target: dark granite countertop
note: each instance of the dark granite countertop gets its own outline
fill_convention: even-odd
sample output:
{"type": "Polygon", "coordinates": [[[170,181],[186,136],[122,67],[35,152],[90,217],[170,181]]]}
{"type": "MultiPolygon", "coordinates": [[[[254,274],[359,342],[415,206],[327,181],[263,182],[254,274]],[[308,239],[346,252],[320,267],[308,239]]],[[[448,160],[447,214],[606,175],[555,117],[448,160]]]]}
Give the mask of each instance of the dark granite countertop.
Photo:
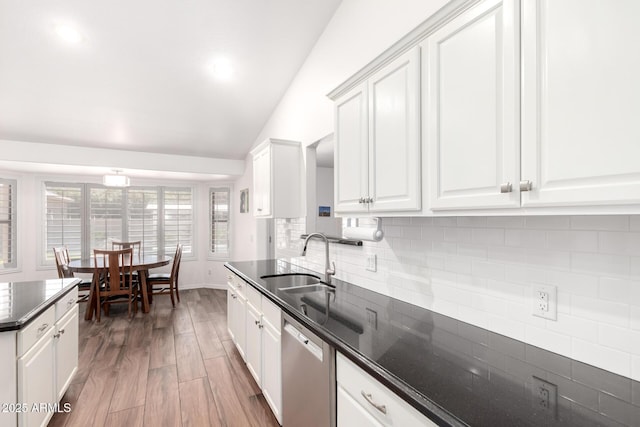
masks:
{"type": "Polygon", "coordinates": [[[422,413],[440,425],[505,426],[640,426],[640,382],[612,373],[472,325],[339,280],[334,279],[335,293],[290,294],[261,279],[262,276],[300,272],[321,275],[290,264],[282,259],[226,263],[226,267],[252,285],[286,312],[304,324],[422,413]],[[329,307],[329,316],[325,316],[327,303],[329,307]],[[307,314],[300,311],[303,303],[307,314]]]}
{"type": "Polygon", "coordinates": [[[47,309],[76,286],[82,280],[75,278],[68,278],[66,279],[56,279],[20,282],[8,282],[0,283],[0,332],[5,331],[17,330],[27,325],[32,319],[36,317],[47,309]]]}

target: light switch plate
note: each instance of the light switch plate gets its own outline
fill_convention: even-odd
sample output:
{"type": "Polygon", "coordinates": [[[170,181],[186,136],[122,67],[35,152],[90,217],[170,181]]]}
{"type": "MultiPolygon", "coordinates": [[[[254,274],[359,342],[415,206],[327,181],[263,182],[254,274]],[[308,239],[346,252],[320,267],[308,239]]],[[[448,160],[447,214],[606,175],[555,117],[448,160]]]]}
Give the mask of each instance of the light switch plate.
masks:
{"type": "Polygon", "coordinates": [[[374,254],[368,254],[367,257],[366,266],[366,270],[374,272],[378,271],[377,270],[377,256],[374,254]]]}

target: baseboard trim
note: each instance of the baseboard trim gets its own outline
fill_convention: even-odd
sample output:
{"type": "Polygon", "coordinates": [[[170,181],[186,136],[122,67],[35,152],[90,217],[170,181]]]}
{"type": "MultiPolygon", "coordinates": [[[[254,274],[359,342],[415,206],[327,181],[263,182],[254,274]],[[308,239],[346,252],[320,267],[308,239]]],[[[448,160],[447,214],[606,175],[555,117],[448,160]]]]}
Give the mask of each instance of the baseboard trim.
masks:
{"type": "Polygon", "coordinates": [[[201,284],[180,284],[179,287],[180,290],[195,289],[204,288],[213,289],[226,290],[227,287],[226,284],[217,284],[203,283],[201,284]]]}

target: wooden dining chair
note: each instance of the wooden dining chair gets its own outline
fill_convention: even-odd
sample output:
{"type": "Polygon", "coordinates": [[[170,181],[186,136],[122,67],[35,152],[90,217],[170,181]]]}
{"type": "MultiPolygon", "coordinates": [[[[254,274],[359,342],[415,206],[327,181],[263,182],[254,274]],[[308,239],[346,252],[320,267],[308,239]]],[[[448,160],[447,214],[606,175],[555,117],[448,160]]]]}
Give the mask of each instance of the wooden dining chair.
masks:
{"type": "MultiPolygon", "coordinates": [[[[53,247],[57,270],[59,278],[71,278],[75,277],[73,272],[69,268],[69,263],[70,259],[68,250],[66,246],[61,247],[53,247]]],[[[81,282],[78,286],[79,293],[82,293],[81,298],[78,299],[78,302],[86,301],[88,299],[91,287],[92,281],[83,278],[81,282]]]]}
{"type": "Polygon", "coordinates": [[[182,245],[178,243],[175,253],[170,273],[156,273],[150,274],[147,278],[147,285],[148,293],[153,295],[170,294],[172,304],[175,308],[175,302],[174,291],[179,303],[180,301],[178,286],[178,278],[182,252],[182,245]]]}
{"type": "Polygon", "coordinates": [[[114,240],[111,242],[112,250],[120,250],[129,248],[133,249],[133,256],[138,260],[140,260],[142,256],[141,247],[141,241],[134,241],[128,242],[116,241],[114,240]]]}
{"type": "Polygon", "coordinates": [[[96,312],[97,321],[100,322],[101,310],[104,305],[105,313],[108,317],[110,303],[124,302],[128,303],[128,310],[129,318],[131,318],[132,306],[137,314],[138,285],[133,279],[133,248],[118,250],[106,250],[94,249],[94,265],[98,273],[99,281],[103,282],[104,286],[94,290],[97,299],[96,312]]]}

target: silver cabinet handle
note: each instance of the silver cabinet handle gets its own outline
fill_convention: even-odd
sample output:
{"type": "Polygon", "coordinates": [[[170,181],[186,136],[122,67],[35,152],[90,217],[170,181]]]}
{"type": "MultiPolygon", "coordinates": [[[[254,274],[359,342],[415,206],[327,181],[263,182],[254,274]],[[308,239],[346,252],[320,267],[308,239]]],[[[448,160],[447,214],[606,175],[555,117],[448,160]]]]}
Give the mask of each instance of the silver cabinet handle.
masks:
{"type": "Polygon", "coordinates": [[[257,319],[255,322],[256,325],[259,325],[260,323],[259,319],[258,321],[257,319]]]}
{"type": "Polygon", "coordinates": [[[363,204],[365,199],[361,197],[358,202],[359,204],[363,204]]]}
{"type": "Polygon", "coordinates": [[[57,333],[53,335],[53,338],[57,339],[60,338],[61,334],[59,333],[57,333]]]}
{"type": "Polygon", "coordinates": [[[59,332],[60,336],[61,335],[65,333],[65,329],[60,329],[59,332]]]}
{"type": "Polygon", "coordinates": [[[500,192],[503,193],[508,193],[512,192],[512,184],[509,182],[505,183],[500,186],[500,192]]]}
{"type": "Polygon", "coordinates": [[[528,180],[522,180],[524,181],[520,181],[520,191],[522,192],[531,191],[532,189],[532,182],[528,180]]]}
{"type": "Polygon", "coordinates": [[[70,306],[74,304],[75,303],[75,299],[72,299],[67,302],[67,306],[70,306]]]}
{"type": "Polygon", "coordinates": [[[366,203],[373,203],[374,201],[374,199],[370,197],[369,197],[366,199],[366,203]]]}
{"type": "Polygon", "coordinates": [[[264,209],[261,208],[258,208],[257,211],[260,212],[264,209]]]}
{"type": "Polygon", "coordinates": [[[238,297],[234,294],[231,294],[231,296],[234,300],[235,299],[238,297]]]}
{"type": "Polygon", "coordinates": [[[43,332],[49,327],[48,323],[43,323],[37,330],[37,334],[41,334],[43,332]]]}
{"type": "Polygon", "coordinates": [[[265,325],[259,324],[258,327],[260,329],[262,329],[264,326],[265,325]]]}
{"type": "Polygon", "coordinates": [[[382,413],[385,414],[387,413],[386,405],[384,405],[378,404],[373,401],[372,396],[370,393],[366,393],[366,392],[362,390],[361,393],[365,400],[370,404],[376,409],[382,413]]]}

